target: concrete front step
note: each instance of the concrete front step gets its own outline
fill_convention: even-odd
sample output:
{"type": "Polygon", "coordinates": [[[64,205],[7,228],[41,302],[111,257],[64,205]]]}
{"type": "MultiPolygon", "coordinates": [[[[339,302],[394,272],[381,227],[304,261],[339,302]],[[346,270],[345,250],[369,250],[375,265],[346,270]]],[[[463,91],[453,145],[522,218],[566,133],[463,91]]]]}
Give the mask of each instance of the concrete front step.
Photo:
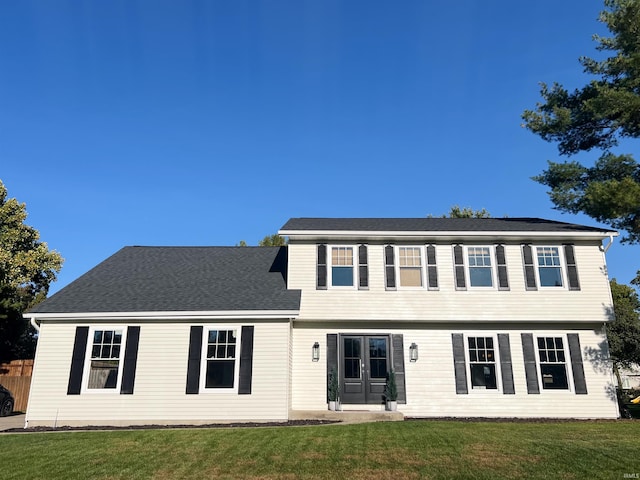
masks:
{"type": "Polygon", "coordinates": [[[290,410],[289,415],[289,420],[322,420],[339,421],[345,423],[361,423],[385,421],[404,421],[404,415],[398,411],[393,412],[389,411],[340,411],[318,410],[290,410]]]}

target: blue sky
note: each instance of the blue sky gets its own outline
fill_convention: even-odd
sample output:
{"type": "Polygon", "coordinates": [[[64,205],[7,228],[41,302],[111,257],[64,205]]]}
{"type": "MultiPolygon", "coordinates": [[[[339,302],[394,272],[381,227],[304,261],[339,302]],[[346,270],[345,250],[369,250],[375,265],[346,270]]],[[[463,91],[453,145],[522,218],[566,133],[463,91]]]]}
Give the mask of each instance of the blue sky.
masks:
{"type": "MultiPolygon", "coordinates": [[[[544,187],[529,179],[544,170],[547,160],[559,160],[556,149],[521,127],[520,114],[539,100],[538,82],[558,81],[573,89],[587,82],[576,59],[582,55],[596,55],[591,34],[607,32],[596,20],[603,2],[592,0],[517,2],[510,0],[440,2],[355,0],[227,1],[152,0],[74,1],[0,1],[0,176],[12,196],[27,204],[28,223],[40,230],[42,239],[67,259],[53,293],[125,245],[233,245],[244,239],[251,245],[280,228],[289,217],[418,217],[444,214],[453,204],[491,211],[493,216],[532,216],[596,225],[589,217],[566,215],[553,210],[544,187]]],[[[640,247],[621,246],[618,240],[608,253],[610,275],[628,283],[640,265],[640,247]]],[[[575,157],[588,163],[598,156],[586,154],[575,157]]],[[[632,153],[629,142],[615,152],[632,153]]]]}

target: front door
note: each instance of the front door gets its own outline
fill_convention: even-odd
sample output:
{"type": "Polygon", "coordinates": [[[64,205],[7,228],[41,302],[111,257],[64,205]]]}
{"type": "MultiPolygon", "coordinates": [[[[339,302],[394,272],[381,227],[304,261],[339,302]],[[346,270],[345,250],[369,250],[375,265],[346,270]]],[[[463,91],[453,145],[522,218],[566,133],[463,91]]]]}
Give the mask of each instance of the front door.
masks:
{"type": "Polygon", "coordinates": [[[342,403],[349,404],[380,404],[384,401],[383,397],[389,365],[389,336],[341,335],[340,346],[340,360],[342,365],[341,374],[341,395],[342,403]]]}

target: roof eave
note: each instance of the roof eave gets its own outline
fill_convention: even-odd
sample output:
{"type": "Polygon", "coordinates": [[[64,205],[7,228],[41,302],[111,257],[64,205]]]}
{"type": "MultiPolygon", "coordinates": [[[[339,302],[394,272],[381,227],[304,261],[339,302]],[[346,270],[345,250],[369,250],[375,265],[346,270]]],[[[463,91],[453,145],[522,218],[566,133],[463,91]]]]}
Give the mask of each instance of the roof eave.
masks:
{"type": "Polygon", "coordinates": [[[298,317],[300,310],[233,310],[229,311],[189,311],[127,312],[45,312],[41,313],[35,312],[24,313],[23,318],[39,320],[68,320],[76,323],[80,320],[94,321],[99,320],[115,321],[132,320],[140,321],[171,320],[177,321],[186,320],[237,320],[241,319],[254,320],[285,319],[293,319],[298,317]]]}
{"type": "Polygon", "coordinates": [[[418,240],[426,238],[435,238],[445,240],[469,237],[481,239],[496,238],[507,238],[518,240],[537,238],[551,238],[602,239],[620,235],[615,231],[535,231],[435,231],[431,230],[425,231],[374,231],[352,230],[281,230],[277,233],[282,236],[288,236],[290,240],[309,239],[342,238],[346,239],[351,238],[378,240],[385,240],[399,238],[410,240],[418,240]]]}

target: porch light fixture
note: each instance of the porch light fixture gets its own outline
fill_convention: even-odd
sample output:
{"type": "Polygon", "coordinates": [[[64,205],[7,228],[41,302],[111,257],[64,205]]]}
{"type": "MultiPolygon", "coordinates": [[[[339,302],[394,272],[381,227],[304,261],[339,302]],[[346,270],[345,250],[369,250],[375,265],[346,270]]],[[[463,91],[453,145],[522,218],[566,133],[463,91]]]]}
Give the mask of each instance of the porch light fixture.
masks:
{"type": "Polygon", "coordinates": [[[416,343],[412,343],[410,346],[410,361],[412,362],[416,362],[418,359],[418,346],[416,343]]]}
{"type": "Polygon", "coordinates": [[[320,355],[320,347],[318,342],[316,342],[313,344],[312,351],[312,360],[315,362],[319,361],[320,355]]]}

